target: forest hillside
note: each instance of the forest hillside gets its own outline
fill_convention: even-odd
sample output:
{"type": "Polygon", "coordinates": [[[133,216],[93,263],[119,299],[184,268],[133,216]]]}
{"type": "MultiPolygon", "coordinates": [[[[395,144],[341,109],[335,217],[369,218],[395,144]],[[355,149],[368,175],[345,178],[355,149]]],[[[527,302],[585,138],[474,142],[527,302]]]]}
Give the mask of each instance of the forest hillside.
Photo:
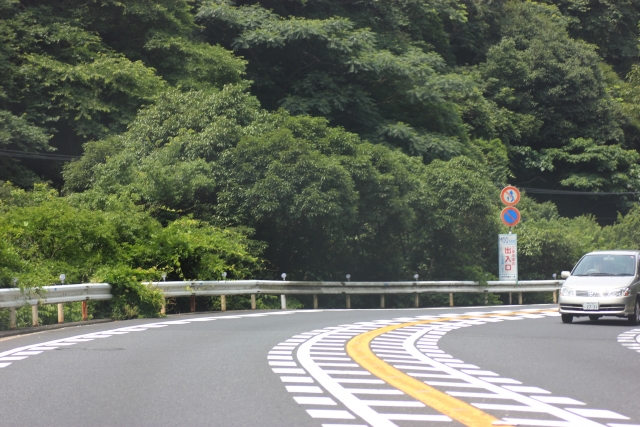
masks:
{"type": "Polygon", "coordinates": [[[232,278],[278,278],[283,271],[292,280],[337,280],[349,273],[354,280],[396,280],[408,278],[486,280],[497,274],[497,234],[507,231],[499,219],[499,190],[508,183],[523,189],[522,221],[518,226],[520,279],[551,278],[551,274],[570,268],[586,250],[640,247],[640,71],[639,42],[640,0],[507,0],[289,0],[249,2],[222,0],[0,0],[0,287],[53,284],[62,271],[73,282],[125,277],[156,278],[165,271],[170,279],[219,279],[224,271],[232,278]]]}

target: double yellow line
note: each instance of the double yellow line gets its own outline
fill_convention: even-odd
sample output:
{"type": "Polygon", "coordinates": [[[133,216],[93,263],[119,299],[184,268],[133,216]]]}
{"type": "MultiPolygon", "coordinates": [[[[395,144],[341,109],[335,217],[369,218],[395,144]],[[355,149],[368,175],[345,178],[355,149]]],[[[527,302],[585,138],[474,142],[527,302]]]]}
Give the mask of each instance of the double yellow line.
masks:
{"type": "MultiPolygon", "coordinates": [[[[469,427],[495,427],[500,420],[462,401],[452,397],[406,374],[380,359],[371,351],[370,346],[371,341],[381,335],[397,329],[436,322],[442,322],[474,318],[524,314],[516,311],[508,313],[442,318],[411,322],[388,326],[361,334],[348,341],[346,348],[350,357],[362,367],[385,382],[439,412],[469,427]]],[[[506,423],[499,425],[509,427],[506,423]]],[[[526,314],[532,314],[529,310],[526,314]]]]}

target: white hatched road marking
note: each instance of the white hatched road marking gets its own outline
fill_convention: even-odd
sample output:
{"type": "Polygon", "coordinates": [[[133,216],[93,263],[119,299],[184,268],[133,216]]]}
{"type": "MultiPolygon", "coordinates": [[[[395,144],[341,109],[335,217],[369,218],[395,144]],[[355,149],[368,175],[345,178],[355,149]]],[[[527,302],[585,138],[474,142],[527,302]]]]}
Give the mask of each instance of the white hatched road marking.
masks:
{"type": "MultiPolygon", "coordinates": [[[[399,390],[385,384],[359,383],[360,389],[345,381],[352,381],[353,377],[371,375],[345,354],[344,347],[350,339],[360,334],[387,326],[422,320],[453,318],[446,321],[406,327],[383,334],[372,341],[372,350],[388,363],[399,369],[414,371],[414,375],[424,375],[427,371],[453,378],[438,386],[451,396],[463,398],[470,403],[498,413],[505,410],[523,412],[528,407],[527,415],[531,418],[502,418],[502,422],[520,425],[572,427],[605,426],[588,418],[603,420],[630,420],[626,416],[604,409],[594,409],[574,406],[586,405],[569,397],[550,396],[550,391],[524,385],[506,385],[505,381],[520,383],[516,380],[501,378],[496,374],[458,360],[438,349],[438,340],[451,330],[507,320],[535,319],[559,315],[555,312],[523,313],[516,315],[505,315],[509,310],[500,310],[490,319],[483,317],[455,319],[464,316],[486,316],[488,312],[479,312],[416,316],[369,322],[361,322],[316,330],[297,335],[275,346],[271,356],[286,356],[286,360],[268,360],[276,374],[287,374],[287,380],[296,381],[285,385],[287,392],[309,396],[327,394],[334,397],[318,396],[320,400],[299,399],[300,404],[325,406],[331,401],[346,409],[306,409],[313,418],[354,420],[359,419],[371,426],[398,426],[392,421],[451,421],[451,419],[416,401],[399,390]],[[474,398],[502,400],[496,404],[472,402],[474,398]],[[334,356],[345,361],[332,363],[321,359],[334,356]],[[398,410],[405,409],[404,413],[385,413],[394,408],[398,410]],[[536,414],[546,415],[548,419],[535,419],[536,414]],[[369,400],[374,397],[401,400],[369,400]],[[302,381],[316,383],[320,385],[302,385],[302,381]],[[384,413],[371,408],[387,408],[384,413]],[[560,409],[553,405],[572,406],[560,409]],[[507,400],[520,405],[504,403],[507,400]],[[466,387],[469,391],[456,391],[466,387]],[[338,375],[348,378],[334,378],[338,375]]],[[[281,312],[227,316],[212,316],[172,321],[166,321],[85,334],[17,348],[0,353],[0,368],[6,368],[14,363],[62,347],[109,337],[163,327],[210,321],[293,314],[297,312],[285,311],[281,312]]],[[[640,328],[628,331],[620,335],[617,340],[627,348],[640,352],[640,328]]],[[[640,427],[635,424],[608,422],[608,427],[640,427]]],[[[364,424],[322,424],[323,427],[364,426],[364,424]]],[[[521,311],[541,311],[533,309],[521,311]]]]}
{"type": "MultiPolygon", "coordinates": [[[[408,317],[370,322],[362,322],[317,330],[298,345],[292,356],[300,378],[312,378],[318,384],[313,393],[326,395],[324,399],[305,398],[301,393],[310,393],[304,389],[287,388],[297,402],[306,406],[338,405],[343,408],[333,410],[304,408],[314,418],[337,418],[355,420],[371,427],[399,427],[394,421],[403,422],[431,422],[436,424],[453,421],[449,417],[440,413],[380,380],[367,380],[358,378],[372,374],[350,358],[344,350],[348,341],[357,335],[392,325],[442,318],[448,320],[404,327],[376,336],[370,343],[370,348],[376,356],[395,368],[479,409],[497,418],[495,425],[521,425],[557,427],[635,427],[630,424],[613,424],[606,421],[629,420],[626,416],[605,409],[585,408],[585,404],[569,397],[553,396],[551,392],[534,386],[523,385],[516,379],[500,377],[498,373],[481,369],[447,354],[438,348],[438,342],[448,331],[508,320],[537,319],[560,315],[554,310],[530,310],[509,315],[503,310],[496,312],[479,312],[408,317]],[[327,359],[339,359],[348,363],[324,363],[327,359]],[[525,417],[511,418],[511,414],[523,414],[525,417]],[[338,354],[327,354],[330,348],[338,354]],[[366,388],[353,388],[355,384],[366,388]],[[492,318],[480,317],[493,314],[492,318]],[[477,317],[456,319],[469,316],[477,317]]],[[[620,339],[634,341],[640,347],[640,329],[623,334],[620,339]]],[[[270,354],[275,355],[279,345],[270,354]]],[[[335,424],[341,426],[354,424],[335,424]]]]}
{"type": "MultiPolygon", "coordinates": [[[[172,325],[180,325],[189,324],[193,322],[199,322],[219,320],[247,318],[272,315],[283,315],[294,314],[297,312],[291,311],[255,314],[250,314],[234,316],[212,316],[196,318],[192,318],[187,320],[165,321],[137,326],[124,327],[106,331],[89,333],[32,345],[16,348],[6,351],[0,353],[0,368],[5,368],[18,361],[40,354],[49,350],[54,350],[62,346],[69,346],[81,343],[92,341],[99,338],[108,338],[114,335],[118,335],[127,334],[131,332],[140,332],[148,330],[150,328],[160,328],[172,325]]],[[[279,362],[279,364],[272,366],[296,366],[295,362],[279,362]],[[281,363],[290,363],[285,365],[281,363]]],[[[309,336],[303,334],[298,342],[304,342],[309,336]]],[[[317,312],[322,310],[314,310],[317,312]]]]}
{"type": "Polygon", "coordinates": [[[640,328],[636,329],[633,329],[625,332],[619,335],[617,341],[622,345],[630,349],[640,353],[640,328]]]}

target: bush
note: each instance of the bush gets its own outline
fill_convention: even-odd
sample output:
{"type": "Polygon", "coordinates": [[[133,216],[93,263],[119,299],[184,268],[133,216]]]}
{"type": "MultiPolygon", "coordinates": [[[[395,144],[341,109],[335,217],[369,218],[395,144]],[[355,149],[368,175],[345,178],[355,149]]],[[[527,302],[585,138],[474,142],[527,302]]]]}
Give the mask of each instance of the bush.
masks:
{"type": "Polygon", "coordinates": [[[165,300],[160,290],[142,284],[141,281],[158,281],[160,277],[158,272],[151,270],[134,269],[126,266],[121,266],[113,268],[109,268],[98,273],[99,281],[108,283],[112,285],[111,292],[114,298],[110,301],[112,318],[118,320],[137,318],[158,317],[165,300]]]}

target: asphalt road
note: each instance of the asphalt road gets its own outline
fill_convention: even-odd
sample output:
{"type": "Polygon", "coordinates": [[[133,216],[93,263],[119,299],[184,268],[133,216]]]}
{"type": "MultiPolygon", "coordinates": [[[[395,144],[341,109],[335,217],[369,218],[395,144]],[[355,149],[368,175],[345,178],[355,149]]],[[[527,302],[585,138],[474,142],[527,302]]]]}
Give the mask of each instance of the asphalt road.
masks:
{"type": "Polygon", "coordinates": [[[450,426],[475,425],[606,426],[640,426],[640,406],[637,402],[640,353],[635,349],[640,329],[618,320],[600,320],[598,324],[578,319],[566,326],[551,310],[553,305],[439,309],[237,312],[220,314],[204,313],[69,328],[0,340],[0,426],[347,426],[450,426]],[[431,393],[424,398],[425,391],[414,391],[427,383],[431,393]]]}

